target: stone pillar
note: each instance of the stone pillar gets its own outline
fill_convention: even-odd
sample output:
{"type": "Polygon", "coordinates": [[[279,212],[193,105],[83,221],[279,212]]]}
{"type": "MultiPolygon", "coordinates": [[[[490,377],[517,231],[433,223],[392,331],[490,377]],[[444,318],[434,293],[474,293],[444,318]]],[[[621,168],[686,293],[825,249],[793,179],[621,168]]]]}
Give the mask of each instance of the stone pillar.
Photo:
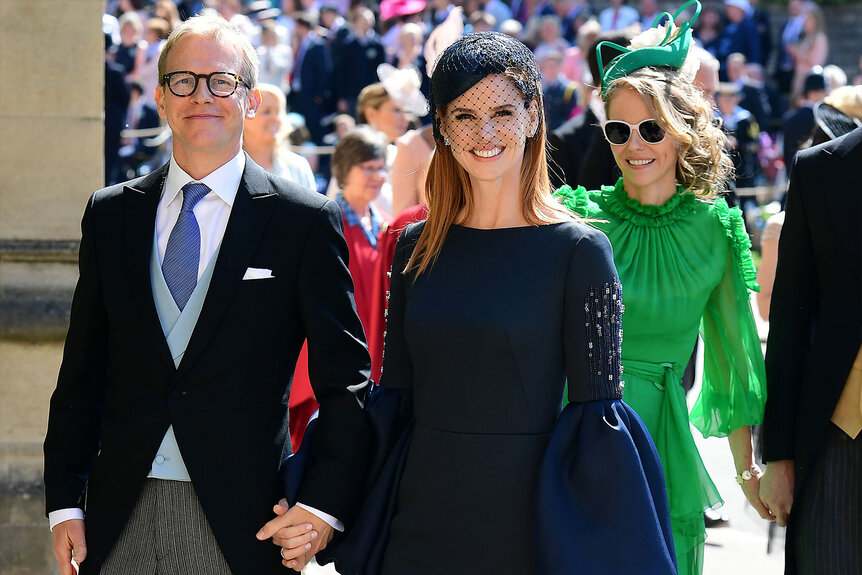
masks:
{"type": "Polygon", "coordinates": [[[0,572],[18,575],[56,573],[44,511],[41,446],[46,426],[49,397],[56,381],[73,288],[77,276],[76,259],[80,220],[88,196],[103,183],[103,109],[104,43],[101,28],[102,0],[1,0],[0,5],[0,223],[0,572]]]}

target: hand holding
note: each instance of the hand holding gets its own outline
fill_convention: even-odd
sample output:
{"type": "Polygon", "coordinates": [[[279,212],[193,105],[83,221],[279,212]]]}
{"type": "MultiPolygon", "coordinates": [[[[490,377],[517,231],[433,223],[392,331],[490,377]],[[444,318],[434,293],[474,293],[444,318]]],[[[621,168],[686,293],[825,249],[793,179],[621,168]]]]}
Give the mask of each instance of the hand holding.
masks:
{"type": "Polygon", "coordinates": [[[749,502],[762,518],[771,521],[775,520],[775,517],[761,499],[759,494],[761,479],[762,475],[752,475],[751,480],[745,480],[740,486],[749,502]]]}
{"type": "Polygon", "coordinates": [[[331,540],[334,534],[333,528],[314,514],[298,506],[290,508],[283,498],[273,509],[277,516],[266,524],[257,534],[257,538],[261,541],[271,537],[274,544],[281,547],[281,556],[283,565],[300,572],[316,553],[323,549],[331,540]]]}
{"type": "Polygon", "coordinates": [[[765,473],[760,481],[759,494],[761,500],[771,512],[779,526],[786,526],[793,502],[793,494],[795,473],[793,459],[768,462],[765,473]]]}
{"type": "Polygon", "coordinates": [[[84,521],[80,519],[70,519],[53,526],[53,549],[61,575],[75,575],[78,571],[78,567],[72,563],[79,564],[85,560],[87,552],[85,536],[84,521]]]}

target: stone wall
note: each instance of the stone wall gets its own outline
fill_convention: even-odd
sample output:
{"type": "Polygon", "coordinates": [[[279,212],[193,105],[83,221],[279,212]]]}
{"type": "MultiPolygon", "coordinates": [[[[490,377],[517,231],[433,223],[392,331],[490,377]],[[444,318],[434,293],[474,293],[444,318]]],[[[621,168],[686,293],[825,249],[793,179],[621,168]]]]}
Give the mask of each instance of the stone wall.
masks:
{"type": "Polygon", "coordinates": [[[49,398],[56,381],[71,296],[77,275],[76,260],[80,218],[88,195],[103,184],[103,65],[104,44],[101,28],[102,0],[1,0],[0,5],[0,573],[7,575],[41,575],[56,573],[44,511],[41,444],[45,433],[49,398]]]}

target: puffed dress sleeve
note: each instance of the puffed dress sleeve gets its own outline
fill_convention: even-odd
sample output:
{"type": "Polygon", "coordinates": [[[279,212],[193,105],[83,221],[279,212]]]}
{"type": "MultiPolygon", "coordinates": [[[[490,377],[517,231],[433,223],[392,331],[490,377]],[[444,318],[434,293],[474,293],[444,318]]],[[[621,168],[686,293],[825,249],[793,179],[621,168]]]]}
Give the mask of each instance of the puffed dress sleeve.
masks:
{"type": "Polygon", "coordinates": [[[704,436],[726,437],[733,430],[746,425],[755,425],[762,422],[766,398],[765,369],[761,344],[750,305],[749,290],[759,291],[756,281],[756,271],[750,253],[751,244],[744,227],[741,211],[737,208],[729,208],[723,199],[717,199],[713,209],[729,241],[726,263],[723,276],[711,294],[705,308],[700,330],[704,343],[704,363],[702,389],[690,415],[690,420],[704,436]]]}
{"type": "Polygon", "coordinates": [[[542,575],[565,573],[617,574],[622,573],[663,574],[677,573],[671,532],[667,497],[661,463],[645,426],[632,409],[622,402],[621,359],[621,289],[614,265],[610,243],[600,231],[589,229],[578,241],[568,266],[565,300],[563,305],[564,339],[569,402],[562,411],[553,431],[538,476],[535,521],[535,541],[537,572],[542,575]]]}

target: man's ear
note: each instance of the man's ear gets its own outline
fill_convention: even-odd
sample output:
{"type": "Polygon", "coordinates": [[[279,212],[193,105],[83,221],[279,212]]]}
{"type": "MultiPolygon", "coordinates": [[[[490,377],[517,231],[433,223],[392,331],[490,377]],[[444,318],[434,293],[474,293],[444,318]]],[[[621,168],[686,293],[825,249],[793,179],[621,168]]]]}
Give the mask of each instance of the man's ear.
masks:
{"type": "Polygon", "coordinates": [[[163,85],[157,85],[154,91],[154,98],[156,105],[158,113],[161,119],[166,119],[166,112],[164,103],[165,95],[165,91],[163,85]]]}
{"type": "Polygon", "coordinates": [[[255,89],[249,90],[248,99],[248,108],[246,112],[246,117],[251,118],[255,116],[257,109],[262,99],[261,93],[258,88],[253,88],[255,89]]]}

